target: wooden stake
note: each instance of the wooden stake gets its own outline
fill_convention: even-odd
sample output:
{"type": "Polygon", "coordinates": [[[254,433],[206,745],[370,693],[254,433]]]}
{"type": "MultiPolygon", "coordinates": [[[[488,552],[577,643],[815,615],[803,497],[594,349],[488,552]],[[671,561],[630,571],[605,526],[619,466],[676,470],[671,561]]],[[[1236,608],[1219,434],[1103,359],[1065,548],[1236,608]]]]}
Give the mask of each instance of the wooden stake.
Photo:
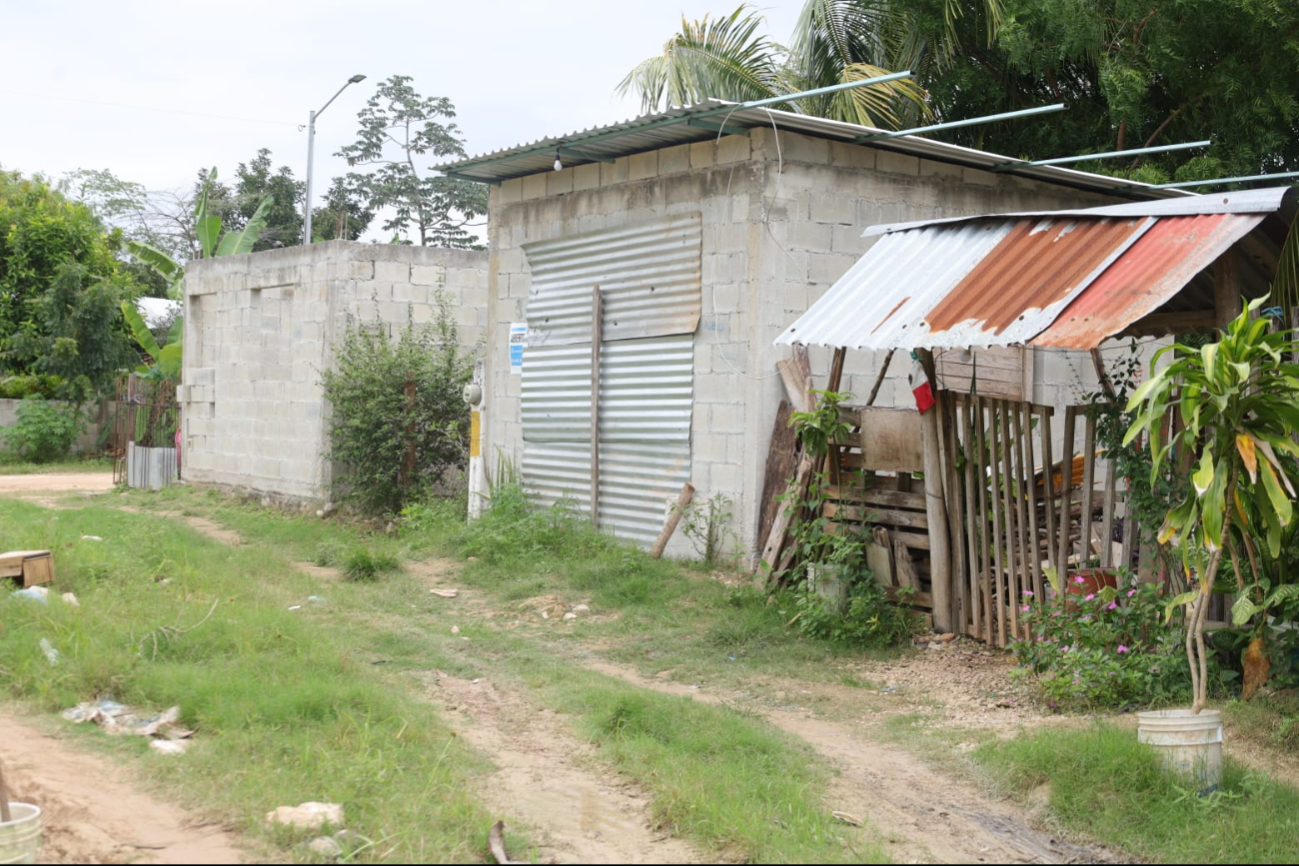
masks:
{"type": "Polygon", "coordinates": [[[684,510],[691,502],[695,488],[687,482],[683,487],[678,499],[669,515],[661,532],[650,551],[650,556],[655,559],[661,558],[667,544],[674,533],[683,515],[684,510]]]}
{"type": "Polygon", "coordinates": [[[1065,411],[1063,445],[1061,460],[1062,475],[1059,493],[1061,502],[1058,528],[1059,537],[1054,541],[1058,546],[1058,561],[1057,566],[1061,580],[1067,580],[1069,575],[1070,542],[1072,525],[1071,520],[1071,498],[1073,486],[1073,463],[1077,406],[1068,406],[1065,411]]]}
{"type": "MultiPolygon", "coordinates": [[[[922,415],[926,509],[930,546],[931,586],[935,629],[944,632],[952,631],[952,603],[950,536],[948,531],[946,504],[943,497],[943,472],[939,430],[939,413],[936,406],[922,415]]],[[[938,393],[932,354],[928,349],[918,349],[917,354],[934,394],[938,393]]]]}
{"type": "Polygon", "coordinates": [[[1084,474],[1081,501],[1080,527],[1081,533],[1080,568],[1086,568],[1092,554],[1093,495],[1095,482],[1095,444],[1096,424],[1094,414],[1088,410],[1084,425],[1084,474]]]}
{"type": "Polygon", "coordinates": [[[869,406],[873,405],[887,373],[891,361],[896,350],[890,349],[887,353],[865,405],[869,406]]]}
{"type": "Polygon", "coordinates": [[[12,822],[12,816],[10,808],[10,795],[4,778],[3,767],[0,765],[0,821],[7,823],[12,822]]]}
{"type": "Polygon", "coordinates": [[[593,302],[591,364],[591,429],[590,512],[593,525],[599,527],[599,485],[600,481],[599,448],[600,365],[601,355],[603,307],[601,290],[598,285],[594,287],[593,302]]]}

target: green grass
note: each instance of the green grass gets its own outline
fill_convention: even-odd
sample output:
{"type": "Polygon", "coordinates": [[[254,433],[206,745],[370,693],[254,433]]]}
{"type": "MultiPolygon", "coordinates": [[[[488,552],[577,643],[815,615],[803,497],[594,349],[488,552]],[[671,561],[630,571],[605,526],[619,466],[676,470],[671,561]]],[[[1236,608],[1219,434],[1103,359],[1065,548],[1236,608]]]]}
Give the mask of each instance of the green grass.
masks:
{"type": "Polygon", "coordinates": [[[1156,862],[1211,863],[1293,863],[1299,831],[1299,791],[1253,772],[1228,759],[1221,793],[1202,798],[1184,789],[1192,786],[1164,772],[1154,751],[1138,743],[1134,731],[1100,723],[1084,730],[1044,729],[1016,740],[985,745],[974,752],[975,762],[1005,789],[1022,797],[1048,789],[1047,803],[1051,818],[1064,827],[1156,862]]]}
{"type": "Polygon", "coordinates": [[[343,573],[346,579],[355,582],[373,582],[381,575],[394,572],[400,570],[400,561],[390,553],[373,553],[367,549],[360,549],[348,554],[343,563],[343,573]]]}
{"type": "Polygon", "coordinates": [[[1224,709],[1224,718],[1232,728],[1232,733],[1246,737],[1266,748],[1280,749],[1293,756],[1299,754],[1299,693],[1291,691],[1269,694],[1258,694],[1250,702],[1230,701],[1224,709]]]}
{"type": "MultiPolygon", "coordinates": [[[[485,831],[493,819],[467,792],[471,778],[485,769],[484,761],[463,747],[430,707],[383,681],[368,663],[369,649],[357,635],[329,628],[329,606],[349,604],[358,593],[345,584],[324,587],[260,546],[223,547],[172,521],[99,507],[51,512],[20,502],[0,501],[0,549],[41,547],[55,550],[59,589],[77,592],[80,608],[52,600],[48,606],[0,595],[0,690],[38,710],[51,713],[103,695],[143,707],[181,706],[184,723],[198,731],[192,750],[181,759],[157,760],[137,738],[92,738],[102,747],[137,757],[182,803],[227,820],[273,850],[296,840],[262,828],[261,816],[278,806],[311,800],[343,802],[349,829],[382,843],[362,854],[360,860],[452,862],[483,859],[485,831]],[[50,666],[38,645],[46,637],[63,655],[59,666],[50,666]],[[103,536],[103,543],[81,541],[82,534],[103,536]],[[305,602],[312,594],[327,597],[324,605],[305,602]]],[[[298,849],[283,847],[280,857],[295,856],[298,849]]]]}
{"type": "Polygon", "coordinates": [[[11,453],[0,452],[0,475],[55,474],[99,472],[112,472],[113,462],[111,458],[94,455],[88,456],[74,456],[50,463],[34,463],[26,462],[11,453]]]}

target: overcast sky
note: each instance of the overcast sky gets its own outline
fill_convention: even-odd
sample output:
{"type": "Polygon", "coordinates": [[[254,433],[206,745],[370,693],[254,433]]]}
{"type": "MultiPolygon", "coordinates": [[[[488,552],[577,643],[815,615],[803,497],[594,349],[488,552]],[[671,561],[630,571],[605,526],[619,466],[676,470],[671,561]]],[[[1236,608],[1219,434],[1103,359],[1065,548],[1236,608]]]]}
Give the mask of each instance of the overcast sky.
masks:
{"type": "MultiPolygon", "coordinates": [[[[691,18],[732,12],[740,0],[421,0],[395,5],[327,0],[227,0],[219,4],[118,0],[114,3],[0,0],[0,167],[56,175],[79,168],[105,168],[151,189],[171,189],[191,183],[198,167],[216,165],[224,179],[261,147],[271,148],[276,165],[288,164],[300,179],[305,176],[307,113],[323,104],[354,72],[369,78],[345,91],[317,123],[315,183],[317,197],[347,165],[331,154],[354,139],[356,115],[377,82],[393,74],[411,75],[418,92],[452,99],[469,153],[474,154],[637,115],[638,103],[614,96],[614,87],[637,61],[659,52],[684,14],[691,18]]],[[[769,19],[769,34],[783,43],[792,32],[801,0],[759,4],[769,19]]]]}

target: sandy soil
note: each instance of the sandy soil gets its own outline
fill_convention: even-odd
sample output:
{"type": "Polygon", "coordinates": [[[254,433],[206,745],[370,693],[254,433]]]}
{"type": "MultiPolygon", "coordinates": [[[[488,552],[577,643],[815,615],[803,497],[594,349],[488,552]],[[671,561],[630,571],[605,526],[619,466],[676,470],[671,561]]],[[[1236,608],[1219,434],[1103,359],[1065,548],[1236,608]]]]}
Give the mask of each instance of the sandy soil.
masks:
{"type": "MultiPolygon", "coordinates": [[[[655,829],[649,814],[649,797],[633,785],[602,768],[594,758],[592,746],[573,737],[565,720],[553,711],[535,708],[522,694],[498,690],[488,679],[471,681],[436,673],[429,675],[429,689],[440,699],[461,736],[492,759],[498,769],[478,782],[478,794],[499,813],[518,816],[539,831],[540,847],[536,854],[540,859],[564,863],[703,863],[700,854],[683,842],[655,829]]],[[[527,852],[510,852],[512,858],[522,858],[527,852]]]]}
{"type": "Polygon", "coordinates": [[[46,507],[58,507],[60,498],[68,494],[97,495],[114,490],[113,472],[108,472],[35,474],[23,475],[0,475],[0,496],[18,497],[29,500],[46,507]]]}
{"type": "Polygon", "coordinates": [[[234,864],[243,860],[232,833],[221,827],[197,822],[183,810],[141,792],[130,780],[128,771],[105,758],[83,752],[8,715],[0,713],[0,758],[4,763],[12,800],[37,804],[42,809],[43,843],[38,863],[85,863],[234,864]]]}

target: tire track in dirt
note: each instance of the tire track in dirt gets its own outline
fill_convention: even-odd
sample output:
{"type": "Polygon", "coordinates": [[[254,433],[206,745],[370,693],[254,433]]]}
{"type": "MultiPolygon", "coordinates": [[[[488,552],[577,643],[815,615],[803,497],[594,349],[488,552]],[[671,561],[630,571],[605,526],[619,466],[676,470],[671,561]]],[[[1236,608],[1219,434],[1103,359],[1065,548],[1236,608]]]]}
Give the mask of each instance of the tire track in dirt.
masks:
{"type": "MultiPolygon", "coordinates": [[[[993,802],[978,790],[945,776],[904,751],[869,740],[836,723],[781,710],[757,710],[758,716],[808,743],[840,773],[831,784],[828,799],[835,809],[868,819],[890,844],[890,852],[896,862],[981,863],[1111,863],[1118,859],[1104,849],[1066,842],[1031,828],[1017,812],[993,802]]],[[[646,689],[720,705],[726,703],[721,697],[677,684],[648,679],[627,668],[600,660],[586,663],[586,668],[646,689]]]]}
{"type": "Polygon", "coordinates": [[[482,780],[477,793],[499,814],[519,817],[540,831],[541,841],[537,854],[554,862],[648,864],[705,862],[703,857],[685,842],[653,829],[649,811],[650,797],[612,773],[600,769],[592,747],[573,737],[563,719],[551,710],[537,709],[521,696],[500,690],[488,679],[471,681],[436,673],[427,680],[430,689],[442,701],[450,717],[468,723],[457,727],[457,733],[473,746],[491,757],[497,769],[482,780]]]}
{"type": "Polygon", "coordinates": [[[233,834],[222,826],[196,821],[181,809],[140,792],[125,778],[122,768],[101,757],[82,752],[55,738],[0,712],[0,755],[4,760],[12,800],[37,804],[42,810],[43,844],[38,856],[41,863],[81,863],[238,864],[244,859],[233,834]]]}

